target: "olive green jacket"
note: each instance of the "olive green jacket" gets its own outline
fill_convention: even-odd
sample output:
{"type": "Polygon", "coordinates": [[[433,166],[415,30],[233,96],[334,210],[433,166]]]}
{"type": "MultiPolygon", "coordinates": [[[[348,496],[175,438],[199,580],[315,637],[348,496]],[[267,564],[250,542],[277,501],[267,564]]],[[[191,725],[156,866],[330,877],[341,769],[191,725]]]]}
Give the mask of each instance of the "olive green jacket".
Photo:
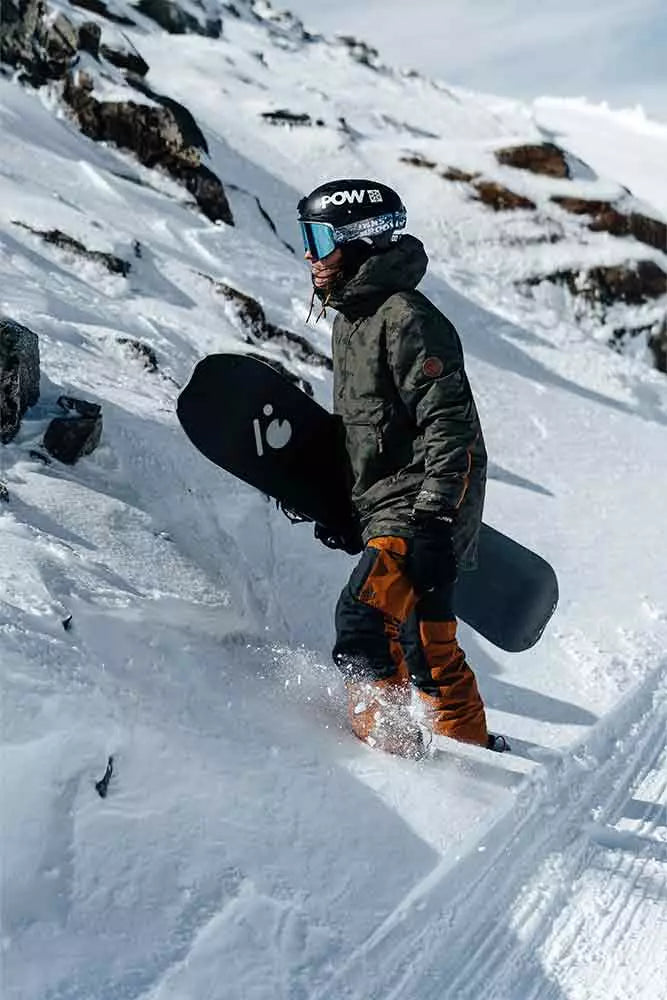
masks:
{"type": "Polygon", "coordinates": [[[456,512],[454,538],[459,564],[464,568],[473,566],[484,501],[487,457],[479,418],[465,371],[462,346],[454,326],[416,287],[426,271],[428,259],[420,241],[406,234],[386,252],[371,256],[347,282],[331,294],[328,303],[338,312],[333,327],[334,410],[342,419],[351,469],[351,495],[360,519],[364,540],[384,535],[411,536],[411,514],[414,508],[435,513],[456,512]]]}

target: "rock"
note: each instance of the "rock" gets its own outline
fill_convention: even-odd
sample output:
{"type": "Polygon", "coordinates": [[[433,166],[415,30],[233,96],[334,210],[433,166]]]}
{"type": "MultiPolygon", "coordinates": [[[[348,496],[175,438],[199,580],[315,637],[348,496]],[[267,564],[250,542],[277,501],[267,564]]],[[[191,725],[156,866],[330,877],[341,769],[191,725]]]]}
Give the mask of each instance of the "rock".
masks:
{"type": "Polygon", "coordinates": [[[99,55],[101,32],[100,26],[94,22],[86,22],[78,27],[78,50],[87,52],[97,59],[99,55]]]}
{"type": "Polygon", "coordinates": [[[43,0],[2,0],[0,23],[0,54],[2,62],[23,70],[22,78],[36,87],[50,80],[60,79],[67,73],[77,58],[78,38],[76,29],[62,13],[58,13],[54,20],[47,19],[47,8],[43,0]]]}
{"type": "Polygon", "coordinates": [[[136,22],[129,18],[123,15],[118,15],[111,12],[102,0],[68,0],[72,6],[81,8],[98,15],[113,23],[128,26],[136,26],[136,22]]]}
{"type": "Polygon", "coordinates": [[[561,148],[552,143],[543,143],[541,144],[525,144],[499,149],[495,151],[496,158],[500,164],[527,170],[533,173],[545,175],[557,178],[571,178],[571,173],[566,154],[561,148]]]}
{"type": "Polygon", "coordinates": [[[444,179],[456,182],[463,182],[470,183],[481,175],[478,173],[470,173],[455,167],[448,167],[440,174],[444,179]]]}
{"type": "Polygon", "coordinates": [[[536,205],[529,199],[512,191],[499,183],[487,180],[477,180],[471,183],[477,194],[479,200],[496,211],[523,209],[535,209],[536,205]]]}
{"type": "Polygon", "coordinates": [[[131,269],[131,264],[127,261],[112,254],[100,251],[90,251],[79,241],[57,229],[46,231],[37,230],[22,222],[13,222],[17,225],[40,237],[46,242],[57,246],[65,250],[73,252],[86,259],[102,264],[110,273],[119,274],[126,277],[131,269]]]}
{"type": "Polygon", "coordinates": [[[47,451],[56,459],[66,464],[73,464],[82,457],[91,453],[98,446],[101,436],[103,423],[100,405],[69,397],[61,396],[56,403],[67,413],[77,414],[54,418],[50,423],[45,433],[43,444],[47,451]]]}
{"type": "Polygon", "coordinates": [[[100,47],[100,53],[103,58],[113,65],[139,77],[145,76],[150,69],[149,65],[137,51],[126,48],[113,48],[103,43],[100,47]]]}
{"type": "Polygon", "coordinates": [[[580,296],[592,303],[610,306],[617,302],[638,305],[667,294],[667,274],[653,261],[647,260],[627,264],[595,267],[585,271],[564,270],[529,279],[527,285],[535,285],[545,280],[553,283],[563,285],[574,295],[580,296]]]}
{"type": "Polygon", "coordinates": [[[654,357],[655,365],[660,372],[667,373],[667,315],[662,322],[650,335],[648,341],[648,345],[652,352],[654,357]]]}
{"type": "MultiPolygon", "coordinates": [[[[272,124],[292,126],[312,126],[313,121],[310,115],[306,113],[294,113],[286,109],[281,109],[274,111],[261,113],[261,118],[266,121],[272,124]]],[[[324,124],[322,120],[318,119],[317,124],[322,125],[324,124]]]]}
{"type": "Polygon", "coordinates": [[[140,13],[152,20],[170,34],[182,34],[191,33],[213,38],[220,38],[222,33],[222,23],[220,19],[209,19],[202,25],[199,20],[171,0],[141,0],[135,6],[140,13]]]}
{"type": "Polygon", "coordinates": [[[47,5],[42,0],[2,0],[0,11],[0,55],[1,61],[15,67],[29,65],[34,61],[36,52],[42,45],[44,37],[42,21],[47,5]]]}
{"type": "Polygon", "coordinates": [[[378,50],[364,42],[352,36],[346,35],[338,35],[337,41],[344,45],[353,59],[363,65],[371,69],[382,72],[385,68],[380,59],[378,50]]]}
{"type": "Polygon", "coordinates": [[[632,236],[641,242],[667,253],[667,224],[637,212],[625,213],[608,201],[587,199],[576,197],[553,196],[551,200],[570,213],[590,216],[589,228],[593,231],[605,231],[616,236],[632,236]]]}
{"type": "MultiPolygon", "coordinates": [[[[10,499],[9,491],[8,491],[7,487],[4,483],[0,481],[0,502],[9,503],[10,499]]],[[[312,395],[312,389],[311,392],[312,395]]]]}
{"type": "Polygon", "coordinates": [[[131,338],[123,337],[116,337],[117,343],[123,346],[127,346],[132,354],[137,358],[142,361],[144,367],[151,373],[157,373],[159,370],[157,358],[154,350],[147,344],[141,341],[131,338]]]}
{"type": "Polygon", "coordinates": [[[184,146],[198,148],[208,155],[209,151],[207,142],[192,113],[183,105],[169,97],[152,90],[143,80],[133,80],[131,85],[152,100],[166,108],[171,112],[176,122],[184,146]]]}
{"type": "Polygon", "coordinates": [[[0,318],[0,442],[7,443],[13,439],[19,429],[21,420],[27,409],[39,400],[40,372],[39,344],[37,335],[27,328],[7,318],[0,318]]]}
{"type": "Polygon", "coordinates": [[[132,151],[144,166],[161,168],[186,187],[193,196],[202,212],[213,222],[221,221],[233,226],[234,222],[222,183],[213,172],[201,164],[198,151],[186,142],[173,112],[170,108],[144,105],[133,102],[102,102],[93,97],[93,82],[84,74],[67,77],[63,97],[75,115],[82,133],[97,141],[113,142],[121,148],[132,151]]]}
{"type": "Polygon", "coordinates": [[[400,162],[413,166],[426,169],[433,170],[437,167],[437,163],[427,158],[419,153],[414,153],[399,157],[400,162]]]}
{"type": "Polygon", "coordinates": [[[279,342],[300,360],[332,370],[332,363],[330,358],[316,349],[303,337],[283,328],[278,327],[267,320],[263,309],[259,302],[250,296],[222,282],[216,282],[209,278],[217,292],[231,303],[241,323],[249,335],[246,339],[247,344],[265,341],[279,342]]]}

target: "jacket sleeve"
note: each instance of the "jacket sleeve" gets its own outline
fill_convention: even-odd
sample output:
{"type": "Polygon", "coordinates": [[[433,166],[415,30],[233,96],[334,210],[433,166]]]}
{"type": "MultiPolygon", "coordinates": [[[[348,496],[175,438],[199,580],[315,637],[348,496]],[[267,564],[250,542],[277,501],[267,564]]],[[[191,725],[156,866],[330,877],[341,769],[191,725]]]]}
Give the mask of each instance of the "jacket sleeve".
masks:
{"type": "Polygon", "coordinates": [[[471,464],[471,451],[479,434],[479,424],[469,384],[464,369],[464,359],[458,335],[452,324],[429,303],[404,301],[392,308],[386,327],[387,356],[397,391],[423,437],[425,449],[425,477],[414,508],[436,514],[455,511],[461,504],[466,494],[471,464]]]}

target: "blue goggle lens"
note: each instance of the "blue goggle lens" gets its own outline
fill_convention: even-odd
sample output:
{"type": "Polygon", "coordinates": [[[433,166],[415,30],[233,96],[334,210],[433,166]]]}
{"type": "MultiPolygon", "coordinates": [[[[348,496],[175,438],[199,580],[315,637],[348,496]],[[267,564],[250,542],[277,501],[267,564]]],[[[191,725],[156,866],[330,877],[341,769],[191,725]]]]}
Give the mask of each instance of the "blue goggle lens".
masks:
{"type": "Polygon", "coordinates": [[[319,260],[329,255],[335,250],[336,246],[333,227],[325,223],[305,222],[300,222],[300,227],[305,251],[310,252],[314,260],[319,260]]]}

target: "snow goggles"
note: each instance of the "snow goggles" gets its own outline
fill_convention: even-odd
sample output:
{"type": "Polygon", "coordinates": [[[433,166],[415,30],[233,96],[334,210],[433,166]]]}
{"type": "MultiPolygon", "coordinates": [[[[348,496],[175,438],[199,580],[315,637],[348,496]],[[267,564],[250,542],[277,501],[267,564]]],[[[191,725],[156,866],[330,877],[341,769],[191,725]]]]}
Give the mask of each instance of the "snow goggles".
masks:
{"type": "Polygon", "coordinates": [[[320,260],[332,253],[338,245],[358,239],[371,238],[385,232],[404,228],[407,220],[405,209],[397,212],[393,212],[367,219],[361,220],[336,228],[329,223],[305,221],[299,221],[305,251],[310,253],[314,260],[320,260]]]}

